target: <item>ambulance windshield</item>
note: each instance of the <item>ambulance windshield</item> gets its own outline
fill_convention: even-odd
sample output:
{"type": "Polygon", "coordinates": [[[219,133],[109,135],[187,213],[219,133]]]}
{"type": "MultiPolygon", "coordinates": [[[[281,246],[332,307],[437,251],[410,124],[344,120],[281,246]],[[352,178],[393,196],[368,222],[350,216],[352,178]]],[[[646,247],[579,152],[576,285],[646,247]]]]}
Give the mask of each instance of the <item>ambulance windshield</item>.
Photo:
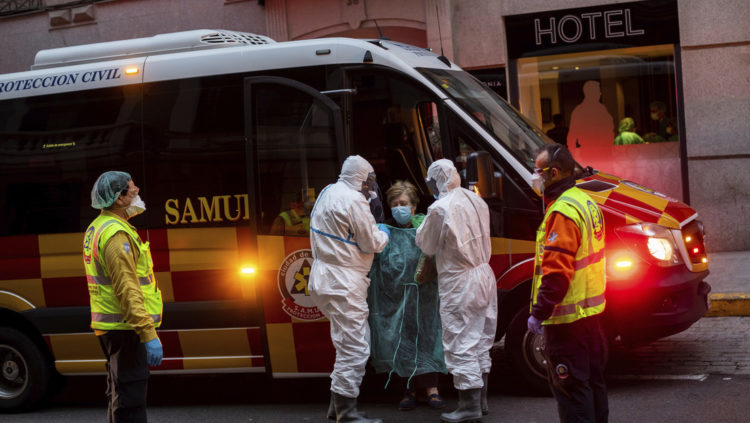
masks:
{"type": "Polygon", "coordinates": [[[463,71],[451,71],[427,68],[419,68],[419,72],[439,87],[481,125],[485,127],[501,143],[529,170],[533,170],[536,152],[541,146],[552,142],[538,129],[504,100],[493,91],[469,74],[463,71]]]}

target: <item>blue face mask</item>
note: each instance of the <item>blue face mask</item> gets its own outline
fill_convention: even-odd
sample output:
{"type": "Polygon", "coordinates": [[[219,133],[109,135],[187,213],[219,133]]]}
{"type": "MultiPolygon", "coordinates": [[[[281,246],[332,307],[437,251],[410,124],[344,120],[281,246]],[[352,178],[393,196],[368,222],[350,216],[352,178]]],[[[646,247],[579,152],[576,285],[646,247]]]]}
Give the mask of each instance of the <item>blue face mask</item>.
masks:
{"type": "Polygon", "coordinates": [[[391,209],[392,215],[396,222],[400,225],[405,225],[411,219],[412,215],[411,211],[411,207],[407,206],[396,206],[391,209]]]}

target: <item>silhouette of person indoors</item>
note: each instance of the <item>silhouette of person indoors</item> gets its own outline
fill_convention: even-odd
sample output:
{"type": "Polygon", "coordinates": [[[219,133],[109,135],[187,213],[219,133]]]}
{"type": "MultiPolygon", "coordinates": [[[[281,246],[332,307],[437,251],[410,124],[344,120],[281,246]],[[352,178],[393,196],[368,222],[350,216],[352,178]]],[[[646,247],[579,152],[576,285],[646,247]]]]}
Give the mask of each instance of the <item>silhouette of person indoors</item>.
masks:
{"type": "Polygon", "coordinates": [[[584,83],[583,88],[584,98],[582,102],[575,107],[571,115],[569,132],[567,138],[567,144],[571,146],[574,145],[578,148],[590,148],[596,146],[601,146],[609,143],[614,137],[614,121],[611,115],[606,108],[600,101],[601,94],[600,85],[598,81],[591,80],[584,83]]]}
{"type": "Polygon", "coordinates": [[[630,117],[625,117],[620,121],[618,129],[619,133],[614,140],[614,145],[618,145],[641,144],[645,142],[643,138],[635,132],[635,127],[636,127],[634,119],[630,117]]]}
{"type": "Polygon", "coordinates": [[[567,146],[567,139],[569,128],[565,125],[565,121],[562,114],[553,114],[552,119],[555,126],[545,133],[554,141],[562,145],[567,146]]]}
{"type": "Polygon", "coordinates": [[[655,101],[650,104],[650,116],[652,120],[658,122],[658,133],[650,132],[644,136],[645,141],[650,142],[677,141],[678,137],[677,125],[673,119],[667,115],[667,107],[662,101],[655,101]]]}
{"type": "Polygon", "coordinates": [[[599,81],[589,80],[583,84],[584,100],[572,110],[567,140],[567,144],[572,149],[575,159],[584,166],[590,166],[597,169],[608,169],[611,164],[612,154],[611,149],[613,140],[615,136],[614,129],[614,120],[604,104],[600,102],[601,93],[599,81]]]}

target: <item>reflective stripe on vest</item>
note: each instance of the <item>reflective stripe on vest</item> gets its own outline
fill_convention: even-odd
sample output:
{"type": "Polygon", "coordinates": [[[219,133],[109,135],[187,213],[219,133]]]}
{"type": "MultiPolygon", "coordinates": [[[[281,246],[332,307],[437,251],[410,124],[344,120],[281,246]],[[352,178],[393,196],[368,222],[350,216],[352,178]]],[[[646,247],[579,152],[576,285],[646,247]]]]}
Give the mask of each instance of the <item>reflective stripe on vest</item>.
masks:
{"type": "Polygon", "coordinates": [[[143,242],[134,228],[113,215],[106,213],[102,213],[91,224],[87,230],[84,240],[84,261],[90,298],[91,314],[91,328],[105,330],[132,330],[131,326],[123,320],[123,315],[119,301],[115,296],[111,278],[104,264],[104,258],[99,246],[105,246],[110,239],[119,231],[125,232],[135,244],[131,248],[137,248],[139,253],[136,265],[136,273],[143,295],[143,304],[147,312],[154,321],[154,327],[159,327],[161,323],[161,315],[163,307],[161,293],[157,286],[153,272],[151,255],[148,242],[143,242]]]}
{"type": "Polygon", "coordinates": [[[560,305],[556,306],[553,311],[552,316],[560,316],[577,313],[578,308],[582,309],[599,306],[605,303],[605,295],[601,294],[595,297],[585,299],[575,304],[560,305]]]}
{"type": "MultiPolygon", "coordinates": [[[[112,279],[108,277],[102,276],[97,276],[87,275],[87,279],[88,283],[100,285],[112,285],[112,279]]],[[[148,285],[152,283],[151,277],[138,277],[140,285],[148,285]]]]}
{"type": "MultiPolygon", "coordinates": [[[[348,234],[346,239],[336,235],[325,232],[310,226],[310,231],[323,236],[352,245],[356,246],[359,248],[357,243],[351,240],[353,235],[349,229],[348,234]]],[[[318,197],[318,202],[322,198],[324,194],[333,184],[327,186],[323,189],[318,197]]],[[[315,206],[317,206],[317,200],[310,215],[310,222],[312,222],[312,218],[314,214],[315,210],[315,206]]]]}
{"type": "MultiPolygon", "coordinates": [[[[125,323],[123,314],[115,314],[93,313],[92,311],[91,316],[92,322],[105,323],[125,323]]],[[[161,321],[161,317],[161,314],[151,315],[150,316],[154,321],[156,323],[161,321]]]]}
{"type": "Polygon", "coordinates": [[[546,223],[551,213],[558,212],[575,222],[581,232],[581,244],[575,253],[574,272],[567,292],[562,301],[556,305],[549,319],[545,320],[542,324],[557,324],[570,323],[582,318],[601,313],[605,307],[605,276],[604,235],[604,223],[600,209],[589,196],[578,188],[573,187],[562,194],[556,201],[551,204],[537,232],[534,273],[532,289],[532,307],[536,302],[543,275],[541,263],[546,235],[546,223]]]}

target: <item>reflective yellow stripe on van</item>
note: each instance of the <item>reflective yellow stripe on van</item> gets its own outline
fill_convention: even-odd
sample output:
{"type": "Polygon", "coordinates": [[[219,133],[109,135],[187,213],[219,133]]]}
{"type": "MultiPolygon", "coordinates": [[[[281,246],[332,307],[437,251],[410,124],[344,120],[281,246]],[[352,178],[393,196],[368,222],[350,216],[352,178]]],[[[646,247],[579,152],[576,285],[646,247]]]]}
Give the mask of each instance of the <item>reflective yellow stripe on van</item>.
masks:
{"type": "Polygon", "coordinates": [[[259,247],[258,251],[259,269],[262,270],[277,270],[280,263],[282,263],[286,257],[284,245],[284,237],[280,236],[258,236],[258,243],[259,247]]]}
{"type": "Polygon", "coordinates": [[[71,277],[85,276],[85,269],[81,259],[82,253],[81,247],[83,240],[83,233],[67,233],[65,234],[46,234],[38,236],[41,271],[41,278],[71,277]]]}
{"type": "Polygon", "coordinates": [[[289,372],[294,373],[298,372],[297,362],[292,323],[279,323],[275,324],[267,324],[266,329],[268,340],[270,356],[273,373],[285,373],[289,372]]]}
{"type": "Polygon", "coordinates": [[[21,311],[29,309],[27,302],[32,304],[35,308],[42,308],[46,306],[42,279],[19,279],[15,280],[0,280],[0,291],[6,291],[13,294],[13,295],[0,295],[0,307],[4,307],[16,311],[21,311]],[[19,299],[14,297],[21,297],[23,301],[19,299]],[[15,306],[20,308],[13,308],[15,306]]]}
{"type": "Polygon", "coordinates": [[[535,250],[535,242],[515,239],[493,237],[491,240],[491,254],[494,255],[521,254],[534,254],[535,250]]]}
{"type": "Polygon", "coordinates": [[[230,269],[238,267],[237,235],[235,227],[225,228],[199,228],[171,229],[167,230],[170,262],[170,271],[207,270],[230,269]]]}

